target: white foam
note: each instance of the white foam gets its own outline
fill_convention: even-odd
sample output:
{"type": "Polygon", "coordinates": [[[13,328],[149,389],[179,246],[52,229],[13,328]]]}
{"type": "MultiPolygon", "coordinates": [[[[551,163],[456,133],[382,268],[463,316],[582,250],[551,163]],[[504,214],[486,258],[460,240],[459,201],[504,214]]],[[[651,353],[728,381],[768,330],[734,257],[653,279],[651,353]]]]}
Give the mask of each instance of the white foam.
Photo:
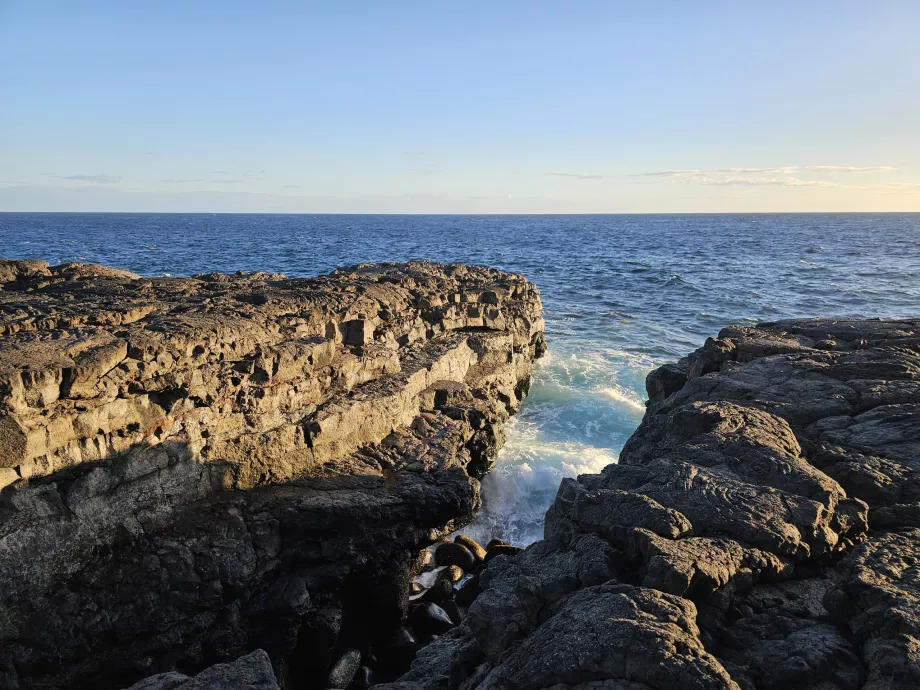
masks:
{"type": "Polygon", "coordinates": [[[633,410],[644,414],[645,408],[644,402],[636,394],[616,386],[612,387],[601,388],[599,392],[603,395],[618,403],[623,405],[633,410]]]}

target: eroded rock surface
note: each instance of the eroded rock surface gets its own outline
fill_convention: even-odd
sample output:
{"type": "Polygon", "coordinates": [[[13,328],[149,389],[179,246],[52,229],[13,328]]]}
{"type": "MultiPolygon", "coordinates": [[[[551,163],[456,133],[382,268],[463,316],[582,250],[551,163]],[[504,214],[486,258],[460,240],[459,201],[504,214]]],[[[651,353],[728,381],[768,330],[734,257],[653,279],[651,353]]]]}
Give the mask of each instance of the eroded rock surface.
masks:
{"type": "Polygon", "coordinates": [[[321,687],[344,650],[363,650],[404,616],[411,566],[420,549],[471,518],[479,505],[478,478],[487,472],[502,441],[501,426],[527,393],[532,362],[544,350],[540,298],[534,286],[519,276],[483,268],[421,263],[356,266],[309,280],[264,274],[204,275],[187,278],[144,278],[117,269],[79,264],[51,267],[36,261],[2,261],[0,273],[0,686],[6,688],[121,688],[153,673],[174,672],[189,675],[261,647],[269,654],[281,687],[321,687]]]}
{"type": "Polygon", "coordinates": [[[563,480],[545,522],[545,538],[518,555],[495,557],[479,575],[479,591],[463,624],[421,651],[409,672],[387,689],[460,688],[643,690],[728,689],[893,690],[920,686],[920,321],[838,320],[816,319],[729,328],[684,360],[658,369],[648,376],[649,405],[644,420],[615,463],[598,474],[563,480]]]}

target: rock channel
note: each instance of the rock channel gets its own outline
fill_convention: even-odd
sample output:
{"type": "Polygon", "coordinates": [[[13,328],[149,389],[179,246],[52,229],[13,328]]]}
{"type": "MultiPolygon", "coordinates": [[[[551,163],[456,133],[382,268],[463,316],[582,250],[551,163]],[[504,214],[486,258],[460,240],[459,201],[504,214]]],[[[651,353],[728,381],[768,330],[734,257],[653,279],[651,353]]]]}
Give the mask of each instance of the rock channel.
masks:
{"type": "Polygon", "coordinates": [[[272,688],[266,662],[282,688],[336,687],[351,682],[356,658],[371,656],[380,638],[399,629],[420,550],[473,517],[479,505],[479,478],[489,470],[502,439],[502,425],[526,396],[533,361],[544,349],[540,298],[535,287],[519,276],[483,268],[425,263],[360,265],[309,280],[261,273],[150,279],[102,266],[75,264],[52,267],[37,261],[1,261],[0,266],[0,687],[14,689],[147,688],[218,688],[221,678],[237,678],[237,687],[272,688]]]}
{"type": "Polygon", "coordinates": [[[896,690],[920,686],[920,321],[800,320],[726,329],[684,360],[652,372],[647,379],[649,402],[643,422],[625,446],[618,462],[597,474],[564,480],[545,521],[545,538],[520,553],[495,556],[478,577],[478,593],[463,622],[425,647],[399,682],[378,686],[383,690],[459,689],[566,690],[896,690]]]}

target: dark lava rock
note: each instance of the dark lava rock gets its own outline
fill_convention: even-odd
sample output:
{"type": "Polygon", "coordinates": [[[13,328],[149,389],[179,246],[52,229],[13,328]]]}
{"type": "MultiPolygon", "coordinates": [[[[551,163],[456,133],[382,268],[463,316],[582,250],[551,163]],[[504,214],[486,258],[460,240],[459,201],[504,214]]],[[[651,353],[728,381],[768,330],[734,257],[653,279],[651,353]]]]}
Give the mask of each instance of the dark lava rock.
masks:
{"type": "Polygon", "coordinates": [[[466,607],[470,606],[481,591],[480,584],[480,575],[474,575],[460,586],[455,595],[454,599],[459,606],[466,607]]]}
{"type": "Polygon", "coordinates": [[[444,610],[436,604],[429,602],[424,602],[413,607],[410,611],[407,621],[412,628],[424,633],[432,635],[439,635],[448,631],[454,626],[453,622],[444,610]]]}
{"type": "Polygon", "coordinates": [[[435,603],[439,603],[453,598],[454,594],[454,588],[452,582],[448,579],[439,579],[419,598],[423,601],[435,603]]]}
{"type": "MultiPolygon", "coordinates": [[[[493,558],[479,576],[479,590],[463,622],[420,652],[407,674],[381,690],[421,690],[427,688],[598,690],[908,690],[920,685],[920,320],[805,319],[726,329],[685,359],[649,374],[647,414],[615,463],[600,472],[563,480],[545,520],[545,538],[510,558],[493,558]]],[[[468,601],[462,587],[454,601],[468,601]]]]}
{"type": "Polygon", "coordinates": [[[360,265],[319,277],[290,279],[267,273],[150,278],[100,266],[0,260],[0,687],[82,690],[123,687],[147,676],[176,670],[189,675],[261,647],[289,687],[321,687],[342,649],[364,649],[404,618],[410,578],[420,568],[419,545],[472,519],[480,503],[478,480],[509,416],[520,407],[544,335],[539,293],[525,278],[484,268],[424,263],[360,265]]]}
{"type": "Polygon", "coordinates": [[[493,546],[488,550],[484,560],[487,564],[489,562],[494,558],[501,555],[515,556],[523,551],[522,547],[515,546],[508,544],[498,544],[493,546]]]}
{"type": "Polygon", "coordinates": [[[361,651],[354,649],[346,651],[333,666],[327,678],[326,687],[344,690],[350,684],[361,664],[361,651]]]}
{"type": "Polygon", "coordinates": [[[471,552],[479,563],[484,562],[486,551],[480,544],[473,539],[465,535],[457,535],[454,540],[455,542],[464,546],[471,552]]]}
{"type": "Polygon", "coordinates": [[[437,575],[437,580],[445,580],[452,583],[459,582],[464,576],[464,572],[460,567],[453,565],[447,566],[437,575]]]}
{"type": "Polygon", "coordinates": [[[463,616],[459,607],[454,600],[447,600],[441,602],[439,605],[444,611],[455,625],[459,625],[462,621],[463,616]]]}
{"type": "Polygon", "coordinates": [[[365,690],[379,683],[378,675],[374,670],[367,666],[361,666],[358,670],[348,688],[348,690],[365,690]]]}
{"type": "Polygon", "coordinates": [[[476,565],[476,558],[470,550],[460,543],[452,542],[446,542],[437,546],[435,553],[435,560],[438,566],[447,566],[454,565],[460,568],[464,571],[470,571],[474,569],[476,565]]]}
{"type": "Polygon", "coordinates": [[[384,671],[396,674],[404,673],[409,667],[419,650],[423,647],[410,632],[404,628],[400,628],[390,635],[376,644],[374,648],[374,653],[377,660],[377,667],[384,671]]]}
{"type": "Polygon", "coordinates": [[[170,672],[150,677],[131,686],[128,690],[279,690],[268,655],[262,650],[257,650],[232,662],[213,665],[192,678],[176,672],[170,672]]]}

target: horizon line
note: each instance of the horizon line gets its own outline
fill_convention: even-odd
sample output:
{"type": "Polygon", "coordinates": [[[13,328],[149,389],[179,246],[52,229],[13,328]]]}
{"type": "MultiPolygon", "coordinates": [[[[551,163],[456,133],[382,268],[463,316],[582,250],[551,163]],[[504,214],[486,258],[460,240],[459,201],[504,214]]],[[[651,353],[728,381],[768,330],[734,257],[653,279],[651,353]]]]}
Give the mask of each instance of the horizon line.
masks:
{"type": "Polygon", "coordinates": [[[452,216],[460,217],[503,216],[626,216],[659,215],[687,216],[692,215],[915,215],[920,214],[919,209],[912,211],[836,211],[832,210],[814,211],[649,211],[577,212],[492,212],[467,213],[463,212],[315,212],[203,211],[18,211],[0,210],[0,215],[14,214],[25,215],[217,215],[262,216],[266,215],[289,216],[452,216]]]}

